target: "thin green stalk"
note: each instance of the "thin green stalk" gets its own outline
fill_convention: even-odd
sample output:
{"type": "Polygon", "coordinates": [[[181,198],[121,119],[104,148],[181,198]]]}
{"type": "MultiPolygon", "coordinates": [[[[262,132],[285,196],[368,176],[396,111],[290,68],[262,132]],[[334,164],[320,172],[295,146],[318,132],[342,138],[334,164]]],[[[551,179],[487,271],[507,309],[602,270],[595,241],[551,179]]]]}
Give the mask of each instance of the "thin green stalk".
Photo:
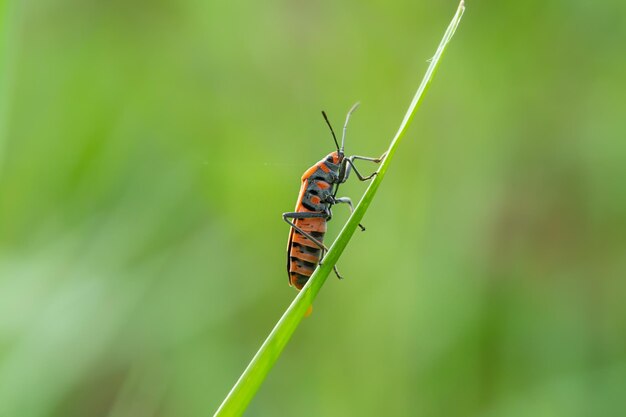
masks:
{"type": "Polygon", "coordinates": [[[445,49],[460,22],[464,9],[464,1],[461,0],[457,10],[430,62],[429,66],[400,126],[387,151],[386,155],[379,168],[376,175],[367,189],[358,205],[325,256],[324,261],[316,270],[277,323],[223,402],[213,417],[234,416],[239,416],[243,414],[254,395],[280,355],[282,351],[325,282],[329,274],[351,238],[369,206],[384,177],[398,146],[423,98],[425,92],[429,86],[445,49]]]}

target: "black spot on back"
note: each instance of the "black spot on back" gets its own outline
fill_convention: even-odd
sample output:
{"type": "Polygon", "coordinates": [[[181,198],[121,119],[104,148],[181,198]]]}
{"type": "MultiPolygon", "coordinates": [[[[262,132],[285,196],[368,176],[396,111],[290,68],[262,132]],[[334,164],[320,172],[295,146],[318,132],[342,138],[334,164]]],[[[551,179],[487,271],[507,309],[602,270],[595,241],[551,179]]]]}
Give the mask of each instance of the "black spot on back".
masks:
{"type": "Polygon", "coordinates": [[[297,288],[301,288],[308,282],[309,276],[307,276],[294,272],[291,273],[292,280],[292,284],[294,284],[297,288]]]}
{"type": "Polygon", "coordinates": [[[312,231],[308,233],[316,239],[321,242],[323,239],[325,235],[325,233],[323,232],[312,231]]]}
{"type": "Polygon", "coordinates": [[[314,211],[316,210],[316,207],[312,206],[309,202],[303,199],[302,204],[303,206],[309,210],[314,211]]]}

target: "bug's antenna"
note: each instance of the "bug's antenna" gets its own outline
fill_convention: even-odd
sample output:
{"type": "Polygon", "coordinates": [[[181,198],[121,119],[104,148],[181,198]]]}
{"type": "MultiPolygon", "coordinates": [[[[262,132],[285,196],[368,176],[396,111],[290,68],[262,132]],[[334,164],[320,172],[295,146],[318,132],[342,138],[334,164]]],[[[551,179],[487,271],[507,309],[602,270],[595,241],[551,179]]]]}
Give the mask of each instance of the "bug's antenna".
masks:
{"type": "Polygon", "coordinates": [[[343,129],[343,131],[341,143],[340,153],[343,153],[344,149],[345,138],[346,134],[346,130],[348,122],[352,113],[359,107],[360,103],[361,102],[356,102],[351,108],[347,114],[345,122],[343,129]]]}
{"type": "MultiPolygon", "coordinates": [[[[322,114],[326,122],[329,127],[333,137],[335,143],[338,151],[339,151],[339,145],[336,136],[328,118],[325,112],[325,111],[322,110],[322,114]]],[[[345,132],[345,127],[344,130],[345,132]]]]}

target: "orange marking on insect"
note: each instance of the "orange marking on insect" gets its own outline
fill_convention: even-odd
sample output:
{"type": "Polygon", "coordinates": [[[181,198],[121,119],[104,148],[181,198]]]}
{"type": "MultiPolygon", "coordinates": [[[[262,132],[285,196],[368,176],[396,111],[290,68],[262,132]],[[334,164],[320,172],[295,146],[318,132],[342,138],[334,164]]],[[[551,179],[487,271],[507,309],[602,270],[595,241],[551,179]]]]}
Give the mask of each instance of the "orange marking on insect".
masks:
{"type": "Polygon", "coordinates": [[[329,188],[330,188],[330,184],[324,181],[320,181],[322,180],[318,181],[316,183],[319,189],[320,188],[321,190],[325,190],[329,188]]]}
{"type": "Polygon", "coordinates": [[[310,210],[305,207],[300,202],[296,207],[295,211],[298,212],[312,212],[312,210],[310,210]]]}
{"type": "Polygon", "coordinates": [[[310,277],[310,275],[300,275],[294,272],[290,272],[290,280],[289,285],[294,287],[298,290],[301,290],[304,286],[310,277]]]}
{"type": "Polygon", "coordinates": [[[308,180],[317,170],[320,163],[318,161],[318,163],[314,165],[306,171],[305,172],[302,176],[301,179],[303,182],[308,180]]]}
{"type": "Polygon", "coordinates": [[[292,262],[290,272],[293,272],[301,274],[301,275],[310,276],[314,270],[316,265],[314,267],[310,267],[305,265],[300,265],[296,262],[292,262]]]}
{"type": "Polygon", "coordinates": [[[298,247],[293,247],[290,253],[290,256],[293,257],[309,262],[314,263],[318,263],[320,258],[320,254],[319,252],[315,254],[313,253],[309,253],[302,251],[302,249],[298,247]]]}
{"type": "Polygon", "coordinates": [[[319,168],[326,173],[330,172],[330,168],[324,163],[323,162],[318,164],[319,168]]]}
{"type": "MultiPolygon", "coordinates": [[[[294,233],[292,240],[294,242],[296,242],[302,245],[315,248],[319,248],[318,244],[317,244],[306,237],[298,233],[294,233]]],[[[316,238],[319,242],[320,238],[316,238]]]]}
{"type": "Polygon", "coordinates": [[[295,212],[296,211],[300,211],[302,199],[306,190],[308,184],[308,180],[303,177],[302,182],[301,188],[299,192],[298,198],[296,202],[295,212]]]}
{"type": "Polygon", "coordinates": [[[314,196],[309,200],[315,205],[316,205],[320,204],[321,200],[319,196],[314,196]]]}
{"type": "Polygon", "coordinates": [[[298,219],[294,222],[299,228],[307,232],[316,232],[325,233],[327,230],[327,221],[323,218],[310,218],[306,219],[298,219]]]}

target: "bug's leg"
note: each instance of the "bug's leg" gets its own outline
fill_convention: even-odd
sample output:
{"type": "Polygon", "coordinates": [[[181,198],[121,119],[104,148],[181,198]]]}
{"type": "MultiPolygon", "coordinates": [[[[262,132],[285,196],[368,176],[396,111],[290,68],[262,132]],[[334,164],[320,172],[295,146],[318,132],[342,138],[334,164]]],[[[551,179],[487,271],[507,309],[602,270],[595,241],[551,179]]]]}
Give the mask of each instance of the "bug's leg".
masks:
{"type": "MultiPolygon", "coordinates": [[[[327,221],[331,220],[332,216],[332,208],[331,210],[332,205],[330,205],[327,209],[326,211],[327,215],[327,221]]],[[[334,272],[338,279],[343,279],[343,278],[339,272],[336,265],[334,265],[333,268],[334,272]]],[[[321,265],[325,253],[323,250],[322,252],[319,264],[321,265]]]]}
{"type": "Polygon", "coordinates": [[[290,213],[283,213],[283,219],[292,227],[301,234],[313,242],[315,245],[319,247],[321,251],[320,264],[324,256],[325,252],[329,250],[324,244],[307,232],[302,229],[294,223],[287,219],[292,218],[292,219],[313,218],[327,218],[328,214],[324,213],[296,212],[292,212],[290,213]]]}
{"type": "Polygon", "coordinates": [[[309,233],[303,230],[288,219],[290,218],[293,219],[318,218],[327,218],[327,214],[325,213],[296,212],[290,212],[286,213],[283,213],[283,219],[292,227],[297,231],[310,240],[322,250],[322,257],[323,255],[324,251],[328,251],[328,248],[321,242],[315,238],[309,233]]]}
{"type": "Polygon", "coordinates": [[[343,279],[343,276],[341,276],[336,266],[337,265],[333,266],[333,268],[334,272],[338,279],[343,279]]]}
{"type": "MultiPolygon", "coordinates": [[[[332,210],[330,206],[329,206],[326,210],[325,212],[327,216],[326,219],[328,221],[330,221],[332,218],[332,210]]],[[[332,199],[332,196],[331,197],[332,199]]]]}
{"type": "MultiPolygon", "coordinates": [[[[290,218],[294,219],[303,218],[327,218],[329,214],[325,213],[296,212],[290,212],[286,213],[283,213],[283,219],[292,227],[297,231],[310,240],[321,249],[321,253],[319,265],[321,265],[325,254],[329,249],[321,242],[312,236],[307,232],[303,230],[288,219],[290,218]]],[[[333,269],[335,273],[339,279],[343,279],[335,265],[333,269]]]]}
{"type": "MultiPolygon", "coordinates": [[[[348,205],[351,213],[354,211],[353,203],[349,197],[341,197],[339,198],[334,198],[334,202],[335,204],[339,203],[343,203],[348,205]]],[[[359,223],[358,227],[360,227],[362,231],[365,231],[365,227],[359,223]]]]}
{"type": "Polygon", "coordinates": [[[388,152],[386,152],[381,155],[381,156],[377,158],[367,157],[355,155],[350,157],[350,158],[353,162],[356,158],[356,160],[361,160],[370,161],[376,163],[380,163],[385,157],[387,153],[388,152]]]}
{"type": "Polygon", "coordinates": [[[338,183],[344,183],[348,178],[351,170],[353,170],[357,176],[361,181],[365,181],[369,180],[375,176],[378,172],[375,172],[370,175],[366,177],[361,174],[358,170],[354,162],[356,160],[363,160],[372,162],[376,163],[380,163],[386,156],[386,152],[377,158],[367,157],[356,155],[348,157],[344,159],[342,165],[342,169],[339,175],[338,183]]]}
{"type": "Polygon", "coordinates": [[[364,160],[376,163],[380,163],[385,155],[384,153],[382,157],[376,158],[364,157],[355,155],[345,159],[347,165],[346,174],[344,180],[344,182],[347,178],[350,170],[350,168],[354,171],[358,178],[362,181],[366,181],[372,179],[377,173],[377,171],[366,177],[361,174],[356,167],[353,160],[364,160]]]}

